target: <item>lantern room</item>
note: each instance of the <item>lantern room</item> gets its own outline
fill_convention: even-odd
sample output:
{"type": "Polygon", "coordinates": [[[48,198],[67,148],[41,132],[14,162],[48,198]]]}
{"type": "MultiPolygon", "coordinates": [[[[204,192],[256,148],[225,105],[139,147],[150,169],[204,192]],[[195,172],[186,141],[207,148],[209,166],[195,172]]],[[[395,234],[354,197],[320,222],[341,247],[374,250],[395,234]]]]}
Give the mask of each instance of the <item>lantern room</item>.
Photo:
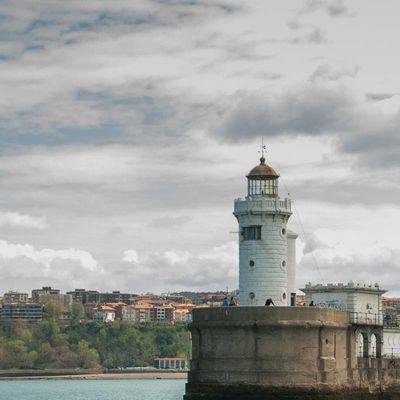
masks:
{"type": "Polygon", "coordinates": [[[260,160],[260,164],[255,167],[251,170],[247,176],[248,184],[248,196],[263,196],[271,198],[275,198],[278,197],[278,180],[279,176],[275,170],[272,167],[265,163],[265,158],[261,156],[260,160]]]}

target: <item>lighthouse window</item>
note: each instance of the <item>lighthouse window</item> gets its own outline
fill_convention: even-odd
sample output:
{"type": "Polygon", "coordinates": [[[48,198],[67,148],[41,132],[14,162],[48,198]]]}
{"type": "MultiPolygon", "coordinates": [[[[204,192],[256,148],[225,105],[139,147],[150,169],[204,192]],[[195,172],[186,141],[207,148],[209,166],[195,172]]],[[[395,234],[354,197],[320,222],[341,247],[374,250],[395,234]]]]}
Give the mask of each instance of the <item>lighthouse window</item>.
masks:
{"type": "Polygon", "coordinates": [[[243,230],[243,239],[246,240],[261,240],[261,226],[250,226],[248,227],[244,227],[243,230]]]}
{"type": "Polygon", "coordinates": [[[256,266],[255,265],[255,262],[252,260],[249,261],[249,266],[252,267],[256,266]]]}
{"type": "Polygon", "coordinates": [[[254,292],[250,292],[249,294],[249,298],[252,300],[254,300],[255,296],[254,292]]]}

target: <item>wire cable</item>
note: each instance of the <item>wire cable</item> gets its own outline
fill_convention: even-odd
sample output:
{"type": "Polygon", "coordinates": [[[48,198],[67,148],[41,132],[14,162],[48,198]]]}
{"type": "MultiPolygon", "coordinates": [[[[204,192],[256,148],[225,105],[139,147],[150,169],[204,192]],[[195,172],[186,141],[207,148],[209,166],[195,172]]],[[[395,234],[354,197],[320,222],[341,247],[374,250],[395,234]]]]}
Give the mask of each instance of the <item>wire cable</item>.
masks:
{"type": "MultiPolygon", "coordinates": [[[[308,238],[301,218],[300,214],[293,199],[290,199],[298,221],[301,229],[302,231],[304,242],[306,243],[308,242],[308,238]]],[[[317,271],[321,280],[321,283],[324,283],[324,279],[317,259],[315,253],[314,255],[314,251],[310,251],[311,255],[313,261],[314,267],[317,271]]],[[[290,197],[290,192],[282,177],[280,176],[279,178],[284,186],[285,190],[289,197],[290,197]]],[[[270,156],[269,159],[271,159],[270,156]]]]}

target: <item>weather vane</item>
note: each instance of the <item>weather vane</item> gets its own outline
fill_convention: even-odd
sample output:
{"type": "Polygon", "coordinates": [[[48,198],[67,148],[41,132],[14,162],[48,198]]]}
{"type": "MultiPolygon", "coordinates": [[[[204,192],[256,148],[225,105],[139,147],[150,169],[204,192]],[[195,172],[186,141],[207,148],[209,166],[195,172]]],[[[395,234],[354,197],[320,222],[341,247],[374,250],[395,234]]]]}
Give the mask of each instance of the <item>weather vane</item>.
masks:
{"type": "Polygon", "coordinates": [[[262,138],[262,142],[260,148],[261,150],[258,152],[261,153],[263,159],[264,157],[264,153],[266,150],[266,145],[264,145],[263,136],[262,138]]]}

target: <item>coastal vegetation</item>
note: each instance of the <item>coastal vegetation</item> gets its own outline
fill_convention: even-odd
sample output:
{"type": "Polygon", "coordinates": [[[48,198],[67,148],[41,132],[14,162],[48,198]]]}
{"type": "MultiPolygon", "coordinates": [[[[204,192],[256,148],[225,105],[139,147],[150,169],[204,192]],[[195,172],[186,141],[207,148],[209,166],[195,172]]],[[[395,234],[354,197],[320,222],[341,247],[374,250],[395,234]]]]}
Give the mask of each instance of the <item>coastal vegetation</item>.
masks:
{"type": "Polygon", "coordinates": [[[155,357],[188,357],[190,350],[190,339],[188,330],[185,325],[167,325],[147,324],[135,326],[119,321],[108,323],[101,323],[93,321],[85,320],[83,308],[80,304],[74,304],[72,312],[72,319],[65,323],[59,319],[62,310],[56,302],[50,302],[45,308],[45,315],[42,321],[33,325],[19,322],[9,326],[1,326],[0,331],[0,369],[23,369],[80,368],[84,369],[95,368],[115,368],[151,366],[155,357]]]}

